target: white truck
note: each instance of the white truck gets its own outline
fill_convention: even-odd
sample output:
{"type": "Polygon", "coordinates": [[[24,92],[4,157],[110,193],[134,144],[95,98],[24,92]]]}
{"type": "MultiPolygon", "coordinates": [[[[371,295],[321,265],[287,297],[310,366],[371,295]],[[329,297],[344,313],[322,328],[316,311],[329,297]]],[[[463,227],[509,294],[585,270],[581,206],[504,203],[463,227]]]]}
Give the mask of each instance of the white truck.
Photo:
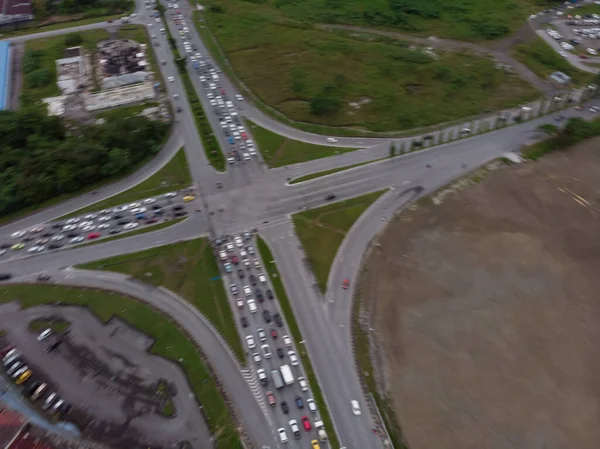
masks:
{"type": "Polygon", "coordinates": [[[327,441],[327,435],[325,431],[323,422],[320,420],[318,420],[314,422],[314,426],[316,430],[318,436],[321,442],[323,442],[327,441]]]}
{"type": "Polygon", "coordinates": [[[283,379],[286,385],[289,386],[293,384],[294,382],[294,377],[291,369],[289,365],[283,365],[280,367],[280,371],[283,379]]]}

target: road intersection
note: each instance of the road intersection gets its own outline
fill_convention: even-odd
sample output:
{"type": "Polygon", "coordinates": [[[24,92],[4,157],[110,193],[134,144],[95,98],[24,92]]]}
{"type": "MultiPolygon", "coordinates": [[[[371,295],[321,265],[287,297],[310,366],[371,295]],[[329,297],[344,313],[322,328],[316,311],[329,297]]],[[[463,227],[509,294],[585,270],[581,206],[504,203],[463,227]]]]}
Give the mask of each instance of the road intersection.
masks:
{"type": "MultiPolygon", "coordinates": [[[[237,105],[242,115],[269,130],[290,138],[320,145],[360,148],[356,151],[281,168],[268,170],[260,160],[249,164],[237,164],[221,174],[208,164],[187,97],[181,94],[177,104],[183,109],[176,116],[172,134],[157,157],[139,171],[123,180],[29,216],[0,228],[0,235],[6,238],[13,232],[41,224],[112,196],[137,184],[157,171],[184,145],[193,181],[205,207],[183,222],[161,230],[88,247],[68,249],[31,256],[11,255],[0,260],[3,271],[12,272],[16,280],[31,280],[34,273],[51,271],[57,282],[73,285],[86,285],[112,289],[145,299],[172,317],[184,327],[204,350],[213,364],[251,439],[257,446],[280,447],[264,412],[251,393],[238,365],[216,333],[201,315],[184,302],[161,291],[105,273],[71,271],[65,268],[78,264],[207,235],[213,237],[255,229],[268,241],[277,261],[316,372],[341,442],[349,449],[380,449],[384,444],[371,432],[375,421],[370,415],[355,368],[351,345],[350,322],[352,291],[340,291],[341,278],[354,278],[367,245],[390,217],[415,197],[438,187],[482,164],[540,138],[535,129],[549,120],[543,117],[480,135],[440,145],[294,185],[286,185],[289,180],[302,175],[384,158],[388,155],[390,142],[410,144],[411,139],[339,138],[335,144],[327,143],[325,137],[297,130],[277,122],[248,103],[237,105]],[[330,274],[328,294],[323,299],[316,291],[312,275],[304,262],[306,257],[289,218],[292,213],[326,204],[325,196],[332,193],[340,200],[391,187],[391,191],[378,200],[355,225],[342,245],[330,274]],[[350,411],[350,399],[358,399],[364,414],[360,418],[350,411]]],[[[163,86],[170,97],[185,91],[173,62],[173,56],[163,35],[154,49],[157,60],[164,60],[168,63],[160,68],[164,77],[174,76],[175,80],[163,86]]],[[[117,25],[113,24],[91,24],[73,29],[59,30],[14,38],[14,42],[64,33],[117,25]]],[[[432,133],[434,143],[444,142],[467,123],[432,133]]],[[[206,111],[211,110],[197,76],[190,66],[189,74],[206,111]]],[[[151,21],[148,11],[138,1],[134,23],[146,24],[151,21]]],[[[192,27],[192,41],[203,54],[209,54],[192,27]]],[[[565,110],[563,116],[592,117],[588,111],[565,110]]],[[[232,96],[236,91],[234,85],[223,76],[222,87],[232,96]]],[[[183,0],[180,4],[183,14],[191,20],[191,8],[183,0]]],[[[493,129],[498,116],[494,114],[485,118],[493,129]]],[[[208,114],[213,129],[218,128],[216,118],[208,114]]],[[[475,130],[484,121],[467,122],[475,130]]],[[[518,113],[517,109],[508,116],[509,124],[518,113]]]]}

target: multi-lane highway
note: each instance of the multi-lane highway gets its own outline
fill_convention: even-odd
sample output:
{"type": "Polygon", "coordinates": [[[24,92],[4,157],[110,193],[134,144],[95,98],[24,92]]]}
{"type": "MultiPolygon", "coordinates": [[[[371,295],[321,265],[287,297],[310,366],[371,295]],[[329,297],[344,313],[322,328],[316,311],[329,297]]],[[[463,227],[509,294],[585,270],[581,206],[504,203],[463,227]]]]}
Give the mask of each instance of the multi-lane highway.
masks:
{"type": "MultiPolygon", "coordinates": [[[[76,285],[102,286],[143,298],[170,315],[186,328],[206,352],[234,403],[246,430],[257,446],[281,447],[276,430],[281,427],[286,429],[291,446],[296,446],[287,423],[292,416],[300,422],[301,412],[295,409],[294,396],[309,397],[295,385],[278,393],[278,405],[273,409],[265,406],[265,390],[260,384],[256,392],[256,366],[250,351],[248,370],[243,374],[221,340],[199,313],[180,299],[155,289],[104,273],[57,270],[81,263],[206,235],[238,234],[255,227],[270,242],[305,340],[292,345],[302,344],[308,350],[342,444],[349,449],[381,448],[381,440],[371,432],[374,422],[363,394],[354,365],[349,327],[353,282],[349,290],[340,289],[341,279],[353,279],[369,241],[396,210],[418,195],[444,184],[474,167],[539,138],[534,129],[550,119],[540,118],[485,134],[441,145],[295,185],[286,182],[298,176],[385,157],[389,150],[389,139],[338,138],[336,142],[327,142],[326,137],[300,131],[281,124],[266,116],[246,100],[238,100],[235,87],[211,60],[192,23],[191,8],[187,2],[180,1],[181,18],[166,10],[166,24],[157,24],[140,2],[133,22],[153,26],[151,31],[160,45],[151,47],[155,54],[164,78],[166,94],[173,99],[176,120],[172,134],[158,157],[134,175],[91,194],[84,195],[0,228],[0,242],[11,242],[11,233],[39,225],[116,194],[142,181],[163,166],[180,146],[184,145],[201,209],[184,222],[158,231],[91,246],[38,254],[10,254],[0,261],[2,270],[27,279],[34,273],[52,271],[55,281],[76,285]],[[200,53],[205,68],[201,71],[188,64],[190,77],[222,148],[239,147],[239,141],[231,146],[224,131],[220,104],[210,104],[218,91],[223,101],[232,101],[234,106],[225,108],[231,118],[231,109],[270,130],[291,138],[324,145],[364,148],[353,152],[268,171],[258,155],[246,163],[232,163],[224,174],[215,171],[207,162],[191,110],[166,37],[157,30],[161,25],[169,27],[182,54],[189,54],[180,36],[175,19],[186,20],[192,54],[200,53]],[[325,300],[315,291],[313,277],[303,262],[305,256],[289,218],[290,214],[326,204],[326,197],[332,193],[340,200],[388,187],[393,187],[356,224],[343,244],[332,269],[329,288],[325,300]],[[199,78],[218,72],[220,85],[213,89],[199,78]],[[362,416],[352,414],[350,402],[358,399],[362,416]],[[289,404],[290,415],[282,413],[279,402],[283,399],[289,404]]],[[[270,331],[272,323],[264,323],[263,310],[277,311],[277,301],[257,302],[258,313],[249,315],[247,299],[241,310],[232,295],[231,300],[238,322],[242,315],[248,319],[247,327],[240,327],[241,339],[252,333],[260,353],[258,327],[270,331]]],[[[260,366],[268,371],[280,365],[275,349],[280,344],[268,334],[267,339],[274,353],[268,361],[262,359],[260,366]]],[[[242,292],[251,271],[243,272],[243,279],[236,269],[224,274],[226,284],[237,283],[242,292]]],[[[430,134],[434,143],[445,142],[467,123],[430,134]]],[[[74,31],[69,29],[13,38],[18,41],[74,31]]],[[[592,112],[567,110],[561,115],[590,117],[592,112]]],[[[118,25],[104,23],[77,27],[81,30],[118,25]]],[[[308,447],[308,439],[303,436],[296,447],[308,447]]],[[[498,120],[495,113],[487,117],[490,127],[498,120]]],[[[480,120],[468,124],[475,130],[484,122],[480,120]]],[[[518,110],[505,115],[510,124],[518,110]]],[[[277,327],[278,339],[287,331],[277,327]]],[[[532,109],[542,107],[538,101],[532,109]]],[[[252,286],[254,296],[258,287],[252,286]]]]}

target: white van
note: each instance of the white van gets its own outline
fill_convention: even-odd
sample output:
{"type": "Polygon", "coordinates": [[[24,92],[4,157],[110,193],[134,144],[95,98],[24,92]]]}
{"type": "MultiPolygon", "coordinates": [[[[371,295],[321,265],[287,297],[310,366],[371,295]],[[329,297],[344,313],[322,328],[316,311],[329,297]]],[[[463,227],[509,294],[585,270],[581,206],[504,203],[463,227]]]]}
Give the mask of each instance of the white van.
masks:
{"type": "Polygon", "coordinates": [[[160,31],[161,34],[165,34],[166,33],[166,29],[165,28],[161,28],[160,31]]]}

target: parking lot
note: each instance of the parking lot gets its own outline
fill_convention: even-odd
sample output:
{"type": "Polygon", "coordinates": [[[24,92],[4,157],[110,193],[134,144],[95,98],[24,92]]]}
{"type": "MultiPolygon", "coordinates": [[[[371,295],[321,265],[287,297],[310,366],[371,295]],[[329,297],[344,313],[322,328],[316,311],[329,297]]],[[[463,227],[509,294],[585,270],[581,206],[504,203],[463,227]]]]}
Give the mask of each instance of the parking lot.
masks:
{"type": "MultiPolygon", "coordinates": [[[[300,342],[294,342],[285,324],[271,285],[259,255],[255,248],[253,236],[247,232],[242,235],[223,240],[218,239],[216,249],[223,271],[223,279],[226,285],[242,338],[247,349],[249,368],[247,378],[253,392],[267,414],[280,441],[290,443],[290,447],[309,448],[313,440],[319,440],[318,429],[322,424],[302,367],[298,354],[300,342]]],[[[319,441],[320,447],[326,447],[324,441],[319,441]]]]}
{"type": "MultiPolygon", "coordinates": [[[[0,315],[7,334],[2,343],[3,359],[9,354],[9,343],[18,353],[17,359],[31,371],[30,377],[18,387],[49,420],[66,420],[78,426],[84,436],[121,448],[171,447],[184,441],[188,442],[195,448],[211,448],[210,434],[182,370],[174,363],[148,353],[154,341],[120,321],[112,319],[105,326],[85,308],[75,307],[43,306],[20,311],[15,304],[0,305],[0,315]],[[61,334],[49,335],[43,338],[29,329],[29,323],[35,319],[60,319],[69,323],[68,330],[61,334]],[[175,414],[169,418],[163,415],[165,401],[171,401],[175,414]]],[[[15,362],[3,360],[4,376],[15,362]]]]}
{"type": "Polygon", "coordinates": [[[169,193],[155,197],[147,198],[139,201],[73,217],[68,219],[50,222],[15,232],[5,237],[0,246],[0,257],[8,258],[12,255],[22,253],[35,254],[72,246],[154,225],[187,216],[189,211],[187,205],[196,199],[192,191],[169,193]]]}

